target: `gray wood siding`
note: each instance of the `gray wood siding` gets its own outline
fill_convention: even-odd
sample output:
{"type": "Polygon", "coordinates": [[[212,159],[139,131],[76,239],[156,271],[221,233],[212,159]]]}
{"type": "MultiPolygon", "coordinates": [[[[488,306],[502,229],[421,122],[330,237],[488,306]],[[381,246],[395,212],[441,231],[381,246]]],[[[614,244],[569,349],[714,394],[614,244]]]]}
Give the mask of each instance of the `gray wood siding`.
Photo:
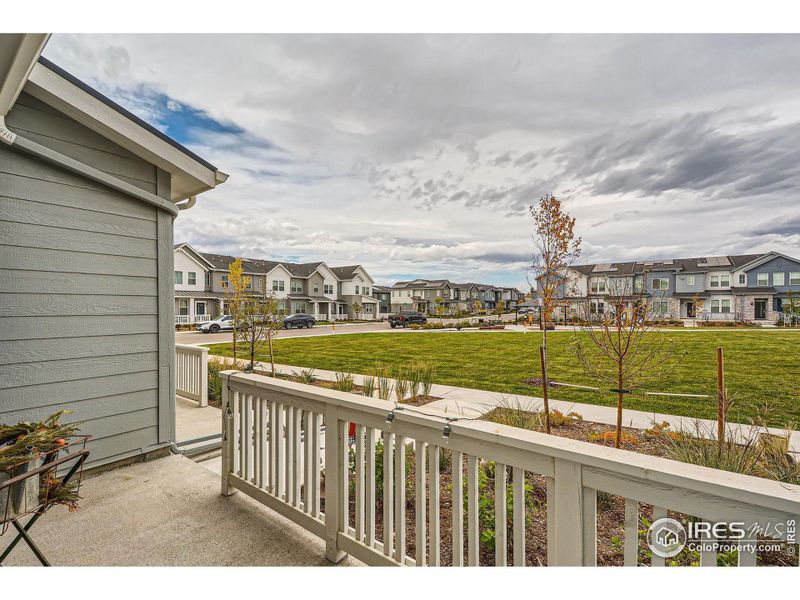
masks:
{"type": "Polygon", "coordinates": [[[63,154],[92,166],[149,192],[156,193],[157,168],[121,147],[26,93],[22,93],[7,117],[6,121],[9,128],[25,137],[63,154]]]}
{"type": "MultiPolygon", "coordinates": [[[[91,464],[101,464],[155,448],[175,426],[162,422],[172,410],[170,361],[172,334],[163,341],[163,318],[171,322],[171,314],[163,315],[163,286],[171,286],[171,265],[164,263],[162,246],[167,245],[172,255],[171,216],[165,220],[156,208],[24,154],[0,146],[0,422],[39,419],[64,408],[73,412],[64,419],[83,422],[82,431],[93,435],[91,464]],[[165,283],[159,278],[170,269],[165,283]]],[[[165,191],[156,168],[24,93],[7,120],[10,127],[24,136],[161,196],[165,191]]]]}

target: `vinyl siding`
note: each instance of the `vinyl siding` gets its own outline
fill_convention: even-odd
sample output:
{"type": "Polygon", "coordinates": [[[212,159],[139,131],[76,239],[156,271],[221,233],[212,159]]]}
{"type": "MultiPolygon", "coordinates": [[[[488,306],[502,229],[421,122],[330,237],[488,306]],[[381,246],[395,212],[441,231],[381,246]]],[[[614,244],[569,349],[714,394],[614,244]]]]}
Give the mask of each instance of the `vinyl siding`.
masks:
{"type": "MultiPolygon", "coordinates": [[[[172,303],[172,247],[171,218],[165,219],[156,208],[27,155],[0,146],[0,422],[41,419],[60,409],[73,411],[64,420],[83,422],[82,430],[94,438],[89,444],[91,464],[99,464],[146,451],[164,443],[174,428],[169,419],[172,407],[171,339],[165,339],[162,320],[172,321],[171,309],[162,300],[165,288],[172,303]],[[168,245],[168,259],[164,258],[164,247],[168,245]]],[[[162,197],[168,193],[168,180],[155,167],[24,93],[6,121],[20,134],[162,197]]]]}

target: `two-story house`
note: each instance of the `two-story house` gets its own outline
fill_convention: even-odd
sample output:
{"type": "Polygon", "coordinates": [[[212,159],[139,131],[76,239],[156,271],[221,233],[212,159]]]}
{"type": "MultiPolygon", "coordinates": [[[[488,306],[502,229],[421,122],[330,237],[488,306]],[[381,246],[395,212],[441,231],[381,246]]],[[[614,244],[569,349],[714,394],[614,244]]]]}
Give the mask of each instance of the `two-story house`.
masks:
{"type": "MultiPolygon", "coordinates": [[[[372,278],[362,266],[329,267],[325,262],[297,263],[251,258],[242,258],[242,265],[247,284],[246,293],[259,297],[270,296],[276,300],[278,311],[285,314],[306,313],[314,315],[318,320],[373,319],[378,313],[379,301],[371,296],[372,278]]],[[[228,255],[199,252],[186,243],[175,245],[175,305],[176,323],[193,323],[206,321],[225,312],[225,301],[230,296],[229,279],[229,267],[236,257],[228,255]]]]}
{"type": "Polygon", "coordinates": [[[647,298],[650,317],[672,319],[741,320],[769,323],[776,320],[782,312],[784,299],[793,294],[800,294],[800,260],[775,252],[757,254],[685,258],[650,261],[579,265],[572,266],[564,276],[565,285],[559,287],[558,298],[569,314],[577,315],[586,310],[589,315],[601,314],[606,310],[609,296],[634,296],[647,298]]]}
{"type": "Polygon", "coordinates": [[[379,301],[379,314],[383,315],[391,312],[391,303],[392,287],[372,285],[372,296],[379,301]]]}
{"type": "Polygon", "coordinates": [[[405,310],[414,310],[426,314],[438,314],[440,307],[442,312],[450,312],[456,297],[453,286],[448,280],[438,280],[416,279],[412,281],[401,281],[394,284],[391,289],[391,304],[392,312],[397,312],[405,310]]]}

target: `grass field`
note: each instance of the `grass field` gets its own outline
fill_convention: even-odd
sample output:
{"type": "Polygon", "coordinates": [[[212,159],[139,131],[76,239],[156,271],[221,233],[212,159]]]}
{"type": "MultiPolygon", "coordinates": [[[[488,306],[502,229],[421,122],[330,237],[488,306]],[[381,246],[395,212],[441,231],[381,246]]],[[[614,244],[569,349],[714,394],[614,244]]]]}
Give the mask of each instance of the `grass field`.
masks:
{"type": "MultiPolygon", "coordinates": [[[[686,357],[665,379],[648,386],[649,391],[708,394],[710,399],[646,396],[639,392],[626,397],[626,408],[704,418],[716,418],[715,388],[716,384],[715,349],[719,345],[725,349],[726,381],[733,403],[729,416],[732,421],[748,422],[767,403],[770,407],[768,421],[772,426],[800,425],[800,332],[682,330],[657,334],[667,336],[686,357]]],[[[378,362],[396,369],[420,360],[436,366],[436,383],[494,391],[539,396],[540,389],[523,383],[524,379],[540,375],[538,354],[541,333],[418,332],[397,334],[377,333],[286,339],[276,341],[276,363],[368,374],[378,362]]],[[[608,388],[588,378],[582,371],[570,348],[572,332],[558,332],[548,335],[550,380],[608,388]]],[[[552,390],[552,398],[612,406],[616,397],[610,393],[561,388],[552,390]]],[[[230,355],[230,344],[210,345],[212,354],[230,355]]]]}

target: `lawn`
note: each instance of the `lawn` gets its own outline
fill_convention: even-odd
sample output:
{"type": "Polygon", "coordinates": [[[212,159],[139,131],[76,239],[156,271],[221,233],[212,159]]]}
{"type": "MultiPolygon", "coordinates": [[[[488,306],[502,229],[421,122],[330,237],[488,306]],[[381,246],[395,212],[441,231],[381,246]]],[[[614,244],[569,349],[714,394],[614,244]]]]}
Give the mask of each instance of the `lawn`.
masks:
{"type": "MultiPolygon", "coordinates": [[[[662,332],[656,335],[667,336],[686,357],[667,377],[648,386],[649,391],[711,395],[709,399],[656,396],[644,396],[641,391],[627,396],[625,406],[633,409],[705,418],[716,418],[715,388],[716,384],[715,349],[720,345],[725,350],[726,380],[733,403],[729,416],[732,421],[746,422],[755,417],[765,405],[769,405],[768,420],[772,426],[800,425],[800,332],[683,330],[662,332]]],[[[420,361],[436,365],[436,383],[502,392],[539,396],[541,388],[528,385],[522,380],[539,375],[538,347],[541,333],[418,332],[414,333],[371,333],[276,340],[276,363],[356,373],[369,374],[379,362],[395,369],[420,361]]],[[[548,336],[550,375],[551,380],[607,388],[611,386],[592,381],[583,373],[570,347],[573,332],[555,332],[548,336]]],[[[616,396],[611,393],[559,388],[551,391],[552,398],[609,406],[614,405],[616,396]]],[[[210,345],[212,354],[230,355],[230,344],[210,345]]]]}

